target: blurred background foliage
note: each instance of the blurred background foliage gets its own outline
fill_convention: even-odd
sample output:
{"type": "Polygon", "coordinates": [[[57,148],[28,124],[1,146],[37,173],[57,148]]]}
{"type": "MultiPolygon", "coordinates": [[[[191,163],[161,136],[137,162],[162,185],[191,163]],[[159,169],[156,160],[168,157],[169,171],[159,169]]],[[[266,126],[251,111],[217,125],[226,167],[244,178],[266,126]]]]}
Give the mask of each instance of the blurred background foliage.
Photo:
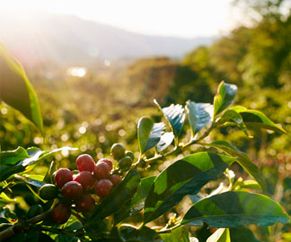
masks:
{"type": "MultiPolygon", "coordinates": [[[[274,194],[277,201],[281,200],[289,212],[291,211],[291,149],[291,40],[291,11],[283,14],[281,10],[286,1],[280,0],[258,1],[247,1],[239,0],[234,3],[244,8],[251,24],[234,29],[231,33],[217,40],[211,46],[201,46],[188,53],[181,59],[171,59],[165,56],[142,59],[113,62],[107,67],[97,62],[87,67],[87,74],[82,77],[69,75],[64,68],[48,63],[33,69],[27,69],[27,73],[39,97],[44,121],[44,135],[16,111],[4,104],[0,104],[1,121],[0,126],[0,144],[2,150],[13,149],[20,145],[24,147],[37,146],[48,149],[64,146],[78,147],[81,152],[86,152],[96,157],[101,157],[108,153],[112,143],[119,142],[126,144],[127,148],[137,152],[136,135],[136,123],[139,116],[150,115],[159,121],[158,111],[152,101],[155,97],[163,107],[172,103],[183,103],[189,99],[198,102],[212,102],[218,83],[222,80],[238,85],[239,89],[236,103],[250,108],[254,108],[262,111],[277,123],[281,123],[289,134],[280,136],[273,133],[266,134],[257,129],[258,134],[250,142],[244,134],[234,129],[222,129],[212,135],[217,139],[226,137],[242,150],[246,151],[262,170],[270,186],[270,192],[274,194]]],[[[55,158],[60,160],[69,155],[64,153],[55,158]]]]}

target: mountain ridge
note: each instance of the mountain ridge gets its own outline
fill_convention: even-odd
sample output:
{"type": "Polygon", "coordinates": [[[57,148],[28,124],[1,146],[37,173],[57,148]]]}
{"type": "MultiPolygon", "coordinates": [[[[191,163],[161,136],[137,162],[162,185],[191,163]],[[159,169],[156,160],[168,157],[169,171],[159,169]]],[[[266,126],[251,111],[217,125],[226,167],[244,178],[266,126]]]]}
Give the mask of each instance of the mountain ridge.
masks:
{"type": "Polygon", "coordinates": [[[80,64],[84,64],[99,59],[108,59],[137,58],[153,56],[167,56],[175,58],[179,58],[189,51],[200,45],[209,45],[214,39],[210,37],[185,38],[166,36],[149,35],[132,32],[113,26],[79,18],[73,15],[42,14],[39,18],[35,19],[29,16],[24,15],[17,18],[10,18],[4,15],[0,15],[0,41],[17,56],[20,60],[26,64],[33,64],[41,62],[50,61],[65,65],[80,64]]]}

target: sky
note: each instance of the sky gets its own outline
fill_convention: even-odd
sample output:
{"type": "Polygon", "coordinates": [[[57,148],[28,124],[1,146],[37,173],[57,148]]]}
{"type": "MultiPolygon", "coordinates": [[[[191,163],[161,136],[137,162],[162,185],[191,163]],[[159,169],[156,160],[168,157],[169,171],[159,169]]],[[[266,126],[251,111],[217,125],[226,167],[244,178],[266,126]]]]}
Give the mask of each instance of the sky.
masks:
{"type": "Polygon", "coordinates": [[[25,13],[32,14],[45,11],[54,13],[75,15],[85,19],[107,24],[131,31],[145,34],[184,37],[214,36],[226,33],[237,24],[236,15],[231,7],[232,0],[138,0],[0,0],[0,9],[7,14],[14,14],[16,19],[18,14],[12,13],[11,10],[21,11],[21,14],[25,13]]]}

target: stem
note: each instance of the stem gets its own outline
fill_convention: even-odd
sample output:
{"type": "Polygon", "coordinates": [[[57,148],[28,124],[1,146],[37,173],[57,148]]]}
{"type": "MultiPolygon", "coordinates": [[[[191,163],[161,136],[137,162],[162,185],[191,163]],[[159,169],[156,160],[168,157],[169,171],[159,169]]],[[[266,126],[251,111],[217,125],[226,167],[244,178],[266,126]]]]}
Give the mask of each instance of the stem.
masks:
{"type": "Polygon", "coordinates": [[[72,211],[72,214],[83,224],[87,223],[86,222],[85,219],[76,212],[74,211],[72,211]]]}

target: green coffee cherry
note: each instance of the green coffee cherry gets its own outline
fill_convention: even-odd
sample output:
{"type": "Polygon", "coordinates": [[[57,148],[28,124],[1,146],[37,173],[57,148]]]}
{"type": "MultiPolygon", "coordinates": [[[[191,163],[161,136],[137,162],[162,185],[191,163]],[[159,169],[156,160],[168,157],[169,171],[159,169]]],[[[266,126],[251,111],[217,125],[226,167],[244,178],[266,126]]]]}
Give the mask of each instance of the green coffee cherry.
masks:
{"type": "Polygon", "coordinates": [[[39,195],[42,199],[47,200],[51,200],[57,197],[58,193],[58,189],[55,185],[51,184],[46,184],[42,186],[39,190],[39,195]]]}
{"type": "Polygon", "coordinates": [[[120,169],[124,171],[124,170],[128,170],[131,166],[133,161],[132,160],[129,156],[125,156],[125,157],[121,159],[118,161],[119,167],[120,169]]]}
{"type": "Polygon", "coordinates": [[[122,144],[118,143],[116,143],[112,145],[111,149],[111,153],[114,159],[118,160],[124,157],[125,155],[125,148],[122,144]]]}
{"type": "Polygon", "coordinates": [[[126,151],[125,154],[125,156],[129,156],[133,161],[134,159],[134,153],[130,151],[126,151]]]}

